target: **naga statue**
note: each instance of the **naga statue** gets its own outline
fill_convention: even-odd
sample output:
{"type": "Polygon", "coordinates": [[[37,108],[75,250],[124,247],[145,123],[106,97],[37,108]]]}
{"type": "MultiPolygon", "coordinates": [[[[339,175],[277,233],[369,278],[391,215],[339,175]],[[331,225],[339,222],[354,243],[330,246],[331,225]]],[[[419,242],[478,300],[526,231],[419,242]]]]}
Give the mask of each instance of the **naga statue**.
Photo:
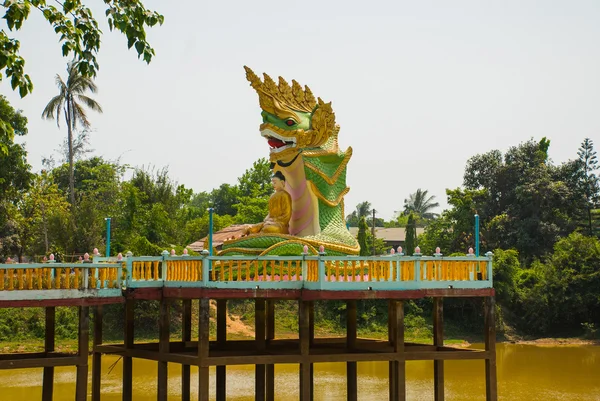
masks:
{"type": "MultiPolygon", "coordinates": [[[[262,81],[249,67],[244,67],[248,81],[258,94],[263,122],[260,127],[261,136],[265,138],[270,148],[270,160],[274,175],[279,181],[273,185],[282,185],[291,200],[291,210],[287,224],[278,221],[271,210],[264,222],[249,228],[247,236],[225,242],[219,255],[299,255],[307,245],[310,253],[315,254],[322,245],[329,255],[347,255],[358,254],[360,249],[357,241],[346,228],[344,213],[344,196],[350,191],[346,184],[346,168],[353,151],[350,147],[345,151],[340,150],[338,143],[339,126],[335,125],[335,116],[330,103],[323,102],[320,98],[316,99],[308,87],[303,88],[293,79],[291,87],[281,76],[277,85],[266,73],[262,81]]],[[[277,206],[276,214],[282,215],[285,207],[277,206]]]]}

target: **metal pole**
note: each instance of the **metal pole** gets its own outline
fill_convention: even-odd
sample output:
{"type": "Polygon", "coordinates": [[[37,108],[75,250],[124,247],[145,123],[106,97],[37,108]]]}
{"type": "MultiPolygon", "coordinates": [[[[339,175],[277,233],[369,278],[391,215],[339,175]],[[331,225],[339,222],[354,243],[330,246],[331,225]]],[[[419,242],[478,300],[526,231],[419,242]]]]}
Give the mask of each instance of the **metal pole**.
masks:
{"type": "Polygon", "coordinates": [[[208,208],[209,216],[209,232],[208,239],[209,255],[212,256],[213,254],[213,216],[214,208],[208,208]]]}
{"type": "Polygon", "coordinates": [[[376,211],[374,208],[372,211],[373,215],[372,222],[372,253],[374,257],[375,255],[375,215],[376,211]]]}
{"type": "Polygon", "coordinates": [[[109,217],[104,219],[106,220],[106,257],[109,257],[110,255],[110,238],[111,222],[111,218],[109,217]]]}
{"type": "Polygon", "coordinates": [[[479,247],[480,243],[479,242],[479,215],[477,214],[475,214],[475,256],[478,257],[479,255],[480,248],[479,247]]]}

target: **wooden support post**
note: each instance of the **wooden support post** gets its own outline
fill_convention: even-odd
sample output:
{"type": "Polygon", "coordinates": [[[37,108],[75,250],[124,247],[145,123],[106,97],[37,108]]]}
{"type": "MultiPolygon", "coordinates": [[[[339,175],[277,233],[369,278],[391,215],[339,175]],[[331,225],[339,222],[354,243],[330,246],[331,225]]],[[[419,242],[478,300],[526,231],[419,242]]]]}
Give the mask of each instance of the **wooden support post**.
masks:
{"type": "Polygon", "coordinates": [[[497,382],[496,359],[496,342],[495,319],[495,302],[494,297],[485,297],[485,350],[489,352],[489,356],[485,361],[486,387],[486,401],[497,401],[497,382]]]}
{"type": "MultiPolygon", "coordinates": [[[[396,336],[395,331],[396,318],[395,301],[389,299],[388,304],[388,341],[393,348],[395,345],[395,340],[396,336]]],[[[397,400],[398,385],[397,387],[396,361],[389,361],[389,400],[397,400]]]]}
{"type": "Polygon", "coordinates": [[[102,365],[101,360],[102,354],[97,351],[97,346],[102,344],[103,326],[103,305],[99,305],[95,307],[94,320],[93,356],[92,367],[92,401],[100,401],[101,389],[101,371],[102,365]]]}
{"type": "Polygon", "coordinates": [[[76,368],[76,393],[75,397],[76,401],[87,401],[88,369],[89,345],[89,306],[81,306],[79,309],[79,323],[78,346],[78,362],[76,368]]]}
{"type": "Polygon", "coordinates": [[[199,386],[198,390],[199,396],[199,401],[209,401],[209,368],[206,359],[209,355],[209,324],[210,314],[209,299],[204,298],[199,300],[199,329],[198,352],[199,378],[199,386]]]}
{"type": "MultiPolygon", "coordinates": [[[[268,300],[266,304],[266,340],[267,344],[275,338],[275,300],[268,300]]],[[[265,385],[266,401],[274,401],[275,390],[274,371],[274,364],[267,364],[266,367],[266,381],[265,385]]]]}
{"type": "MultiPolygon", "coordinates": [[[[162,356],[169,353],[170,329],[170,301],[165,298],[160,299],[159,314],[159,353],[162,356]]],[[[161,359],[158,363],[157,388],[157,401],[167,401],[168,395],[168,362],[161,359]]]]}
{"type": "MultiPolygon", "coordinates": [[[[134,299],[127,299],[125,303],[124,341],[124,347],[126,351],[133,349],[134,339],[134,299]]],[[[125,355],[123,358],[123,373],[122,378],[123,382],[122,399],[124,401],[132,401],[132,357],[125,355]]]]}
{"type": "MultiPolygon", "coordinates": [[[[227,311],[227,300],[223,299],[221,300],[217,300],[217,314],[216,329],[217,343],[219,350],[225,349],[227,337],[227,327],[226,323],[227,311]]],[[[216,401],[226,401],[226,366],[216,366],[216,401]]]]}
{"type": "MultiPolygon", "coordinates": [[[[45,307],[45,353],[53,352],[55,348],[55,307],[45,307]]],[[[43,372],[42,401],[52,401],[53,395],[54,367],[44,367],[43,372]]]]}
{"type": "Polygon", "coordinates": [[[394,301],[393,305],[394,325],[394,351],[396,354],[396,360],[394,363],[394,371],[396,386],[395,396],[394,400],[401,401],[406,401],[406,356],[404,352],[404,301],[394,301]]]}
{"type": "MultiPolygon", "coordinates": [[[[265,338],[266,340],[266,307],[264,299],[255,299],[255,341],[257,352],[264,352],[266,345],[265,338]]],[[[266,396],[265,391],[266,367],[263,363],[262,365],[255,365],[255,401],[265,401],[266,396]]]]}
{"type": "MultiPolygon", "coordinates": [[[[192,303],[191,299],[182,299],[182,342],[191,341],[192,307],[192,303]]],[[[191,383],[190,380],[190,365],[182,365],[182,380],[181,378],[182,388],[181,390],[182,394],[182,401],[191,401],[190,388],[191,383]]]]}
{"type": "MultiPolygon", "coordinates": [[[[433,338],[434,346],[439,347],[444,345],[443,313],[443,298],[437,297],[433,299],[433,338]]],[[[444,360],[433,360],[434,368],[434,401],[444,401],[445,397],[444,386],[444,360]]]]}
{"type": "MultiPolygon", "coordinates": [[[[347,316],[347,333],[346,344],[349,353],[356,349],[357,327],[357,300],[349,300],[346,308],[347,316]]],[[[357,362],[347,362],[347,401],[357,401],[357,362]]]]}
{"type": "Polygon", "coordinates": [[[310,302],[306,301],[299,301],[299,334],[300,350],[302,358],[299,371],[300,385],[300,401],[312,401],[312,388],[311,384],[312,380],[311,369],[311,365],[309,361],[310,349],[310,302]]]}
{"type": "MultiPolygon", "coordinates": [[[[315,335],[314,324],[314,301],[309,301],[309,337],[310,339],[309,342],[311,348],[314,344],[315,335]]],[[[310,400],[313,401],[314,395],[314,364],[310,363],[309,375],[310,389],[310,400]]]]}

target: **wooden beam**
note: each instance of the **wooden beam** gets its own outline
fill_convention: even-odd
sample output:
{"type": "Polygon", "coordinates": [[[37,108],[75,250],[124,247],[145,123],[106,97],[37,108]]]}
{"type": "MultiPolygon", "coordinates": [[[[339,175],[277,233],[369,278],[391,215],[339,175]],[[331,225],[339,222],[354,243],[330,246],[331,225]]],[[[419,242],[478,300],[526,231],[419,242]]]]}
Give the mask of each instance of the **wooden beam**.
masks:
{"type": "MultiPolygon", "coordinates": [[[[346,304],[346,310],[347,314],[346,323],[346,345],[349,352],[353,351],[356,347],[357,329],[357,300],[349,300],[346,304]]],[[[347,362],[346,366],[347,374],[347,401],[357,401],[357,362],[347,362]]]]}
{"type": "Polygon", "coordinates": [[[486,387],[486,401],[497,401],[497,380],[496,357],[496,342],[495,319],[495,302],[494,297],[486,297],[484,310],[485,312],[485,324],[485,349],[488,354],[488,356],[485,362],[486,387]]]}
{"type": "MultiPolygon", "coordinates": [[[[37,358],[28,358],[18,359],[16,356],[15,359],[8,359],[0,361],[0,370],[9,369],[41,368],[61,366],[77,366],[80,357],[69,354],[64,356],[41,356],[37,358]]],[[[52,392],[46,389],[49,398],[47,399],[51,400],[52,392]]],[[[42,400],[46,401],[46,399],[42,398],[42,400]]],[[[44,393],[42,392],[42,397],[44,393]]]]}
{"type": "Polygon", "coordinates": [[[199,395],[199,401],[209,401],[209,368],[206,364],[206,361],[209,355],[209,329],[210,311],[209,298],[203,298],[199,300],[199,330],[198,353],[199,377],[199,385],[198,389],[199,395]]]}
{"type": "MultiPolygon", "coordinates": [[[[160,300],[159,313],[159,353],[162,355],[169,355],[170,324],[170,300],[164,298],[160,300]]],[[[168,362],[164,361],[158,361],[157,388],[157,401],[167,401],[168,395],[168,362]]]]}
{"type": "Polygon", "coordinates": [[[397,356],[397,359],[395,363],[396,389],[396,400],[401,401],[406,401],[406,370],[405,355],[404,332],[405,328],[404,323],[404,301],[395,301],[393,306],[395,323],[394,326],[394,350],[397,356]]]}
{"type": "Polygon", "coordinates": [[[301,360],[299,373],[300,389],[300,401],[312,401],[311,371],[310,354],[310,303],[307,301],[299,301],[299,337],[301,360]]]}
{"type": "MultiPolygon", "coordinates": [[[[433,338],[434,346],[439,347],[443,347],[444,343],[443,304],[443,298],[437,297],[433,299],[433,338]]],[[[444,384],[444,360],[433,360],[434,368],[434,401],[444,401],[445,397],[444,384]]]]}
{"type": "Polygon", "coordinates": [[[103,305],[97,305],[94,310],[94,329],[92,371],[92,401],[100,401],[101,389],[101,375],[102,363],[101,361],[102,355],[97,348],[102,344],[103,328],[103,305]]]}
{"type": "MultiPolygon", "coordinates": [[[[55,306],[45,307],[45,353],[54,352],[55,342],[55,306]]],[[[42,401],[52,401],[53,395],[54,367],[52,366],[44,367],[43,374],[42,401]]]]}
{"type": "MultiPolygon", "coordinates": [[[[266,308],[265,299],[255,299],[255,346],[258,352],[263,352],[266,348],[266,308]]],[[[265,401],[266,397],[265,391],[266,367],[264,364],[255,364],[255,401],[265,401]]]]}
{"type": "MultiPolygon", "coordinates": [[[[182,342],[191,341],[192,307],[192,303],[191,299],[182,299],[182,342]]],[[[182,367],[182,378],[181,380],[182,386],[181,390],[182,394],[182,401],[191,401],[190,388],[191,384],[190,377],[190,365],[185,365],[185,363],[182,367]]]]}
{"type": "MultiPolygon", "coordinates": [[[[134,299],[127,299],[125,303],[124,345],[125,350],[132,349],[134,344],[134,299]]],[[[132,401],[132,358],[129,356],[123,356],[123,370],[122,379],[123,383],[122,396],[122,401],[132,401]]]]}
{"type": "MultiPolygon", "coordinates": [[[[266,340],[268,346],[275,338],[275,301],[271,299],[266,301],[266,340]]],[[[275,397],[275,391],[274,364],[267,364],[266,367],[265,392],[266,397],[266,401],[274,401],[275,397]]]]}
{"type": "Polygon", "coordinates": [[[75,397],[76,401],[87,401],[88,369],[89,345],[89,306],[81,306],[79,309],[79,323],[78,346],[78,361],[76,369],[76,393],[75,397]]]}
{"type": "MultiPolygon", "coordinates": [[[[388,304],[388,340],[390,345],[395,354],[396,324],[396,316],[395,301],[389,299],[388,304]]],[[[397,366],[395,361],[391,360],[388,362],[389,380],[389,400],[397,400],[398,394],[397,374],[396,372],[397,366]]]]}
{"type": "MultiPolygon", "coordinates": [[[[227,299],[219,299],[217,302],[217,316],[216,327],[217,331],[216,334],[217,338],[216,342],[219,349],[224,349],[227,341],[227,327],[226,323],[227,311],[227,299]]],[[[226,401],[226,366],[216,366],[216,401],[226,401]]]]}

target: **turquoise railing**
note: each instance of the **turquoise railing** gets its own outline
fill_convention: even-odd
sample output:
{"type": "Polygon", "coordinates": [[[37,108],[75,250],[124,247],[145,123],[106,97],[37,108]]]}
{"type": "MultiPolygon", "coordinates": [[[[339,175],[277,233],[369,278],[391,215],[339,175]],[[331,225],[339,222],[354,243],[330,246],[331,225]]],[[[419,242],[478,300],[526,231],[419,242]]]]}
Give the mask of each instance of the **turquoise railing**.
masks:
{"type": "Polygon", "coordinates": [[[227,289],[299,289],[344,291],[353,290],[407,290],[430,289],[474,289],[493,288],[492,253],[482,257],[471,256],[454,257],[432,256],[406,256],[395,254],[374,257],[313,255],[285,256],[202,256],[173,255],[166,252],[156,257],[127,255],[123,258],[111,258],[95,256],[92,263],[61,264],[57,263],[25,264],[0,264],[0,300],[21,299],[39,299],[96,296],[118,296],[123,288],[193,287],[227,289]]]}

